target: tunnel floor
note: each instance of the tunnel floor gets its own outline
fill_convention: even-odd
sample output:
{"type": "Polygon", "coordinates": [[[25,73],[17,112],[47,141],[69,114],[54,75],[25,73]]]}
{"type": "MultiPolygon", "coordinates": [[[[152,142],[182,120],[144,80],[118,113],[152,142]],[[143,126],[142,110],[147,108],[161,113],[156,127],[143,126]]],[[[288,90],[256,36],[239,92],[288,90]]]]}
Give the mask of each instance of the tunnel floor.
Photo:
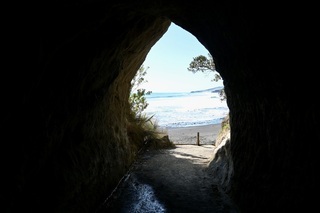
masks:
{"type": "Polygon", "coordinates": [[[203,145],[199,146],[193,145],[176,145],[176,148],[166,149],[145,149],[130,171],[124,178],[124,179],[111,196],[107,200],[103,207],[98,213],[114,212],[115,213],[147,213],[154,212],[161,213],[178,212],[189,213],[228,212],[237,212],[231,204],[225,202],[216,187],[212,183],[207,167],[213,155],[214,145],[203,145]]]}

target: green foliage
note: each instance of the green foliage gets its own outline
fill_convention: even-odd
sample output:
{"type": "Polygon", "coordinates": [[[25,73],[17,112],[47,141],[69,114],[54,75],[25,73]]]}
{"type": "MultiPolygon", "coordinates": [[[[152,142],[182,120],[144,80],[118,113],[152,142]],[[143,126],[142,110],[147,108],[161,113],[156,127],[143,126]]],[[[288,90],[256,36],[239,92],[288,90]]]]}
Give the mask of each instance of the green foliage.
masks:
{"type": "Polygon", "coordinates": [[[137,91],[136,92],[131,94],[129,100],[131,108],[131,110],[137,117],[142,116],[143,111],[147,108],[148,104],[146,100],[145,95],[147,95],[151,93],[149,90],[147,93],[145,89],[137,89],[137,91]]]}
{"type": "MultiPolygon", "coordinates": [[[[208,58],[202,55],[193,58],[193,61],[189,64],[188,71],[190,71],[194,73],[201,72],[215,72],[215,77],[211,80],[218,82],[216,81],[222,80],[222,77],[216,72],[215,65],[212,55],[208,52],[208,58]]],[[[217,138],[217,140],[221,140],[221,138],[222,138],[230,132],[229,115],[227,115],[222,123],[222,128],[217,138]]],[[[226,96],[225,91],[223,88],[219,93],[220,99],[222,101],[226,100],[226,96]]]]}
{"type": "MultiPolygon", "coordinates": [[[[189,64],[188,71],[190,71],[194,73],[201,72],[214,72],[215,76],[213,80],[212,78],[212,81],[216,81],[222,80],[221,76],[217,73],[214,61],[212,56],[209,52],[208,54],[208,59],[206,56],[200,55],[196,57],[194,57],[192,62],[189,64]]],[[[219,94],[220,96],[220,100],[222,101],[226,99],[226,97],[224,89],[222,89],[219,94]]]]}
{"type": "Polygon", "coordinates": [[[225,91],[224,89],[221,89],[219,93],[220,99],[222,101],[226,100],[226,96],[225,91]]]}
{"type": "Polygon", "coordinates": [[[131,91],[134,91],[138,89],[142,84],[147,82],[147,80],[145,80],[145,76],[147,73],[147,69],[148,71],[149,67],[145,68],[144,65],[141,65],[141,66],[138,70],[136,74],[132,80],[131,83],[131,91]]]}
{"type": "Polygon", "coordinates": [[[129,99],[130,108],[133,114],[137,117],[143,116],[142,115],[144,110],[147,108],[148,104],[146,100],[145,96],[150,94],[153,92],[151,91],[146,91],[146,89],[140,88],[139,88],[142,84],[147,82],[148,81],[144,78],[147,73],[147,69],[145,69],[143,65],[142,65],[137,72],[135,76],[132,80],[131,83],[131,93],[129,99]]]}
{"type": "Polygon", "coordinates": [[[214,145],[218,145],[226,138],[230,138],[230,122],[229,113],[224,119],[221,124],[221,129],[217,136],[216,140],[216,144],[214,145]]]}
{"type": "Polygon", "coordinates": [[[130,112],[128,116],[128,120],[127,129],[129,140],[133,143],[140,147],[145,143],[154,144],[162,144],[166,141],[168,145],[168,140],[163,140],[163,133],[159,132],[157,122],[153,120],[153,116],[148,116],[143,112],[148,106],[146,99],[146,95],[151,94],[151,91],[146,91],[146,89],[140,88],[142,84],[147,82],[145,76],[147,73],[147,69],[142,65],[139,69],[134,77],[131,82],[131,88],[129,100],[130,112]]]}
{"type": "Polygon", "coordinates": [[[194,73],[198,72],[199,71],[203,72],[210,71],[215,71],[215,64],[210,53],[208,54],[208,58],[202,55],[198,56],[192,59],[194,60],[189,64],[189,66],[188,70],[193,72],[194,73]]]}

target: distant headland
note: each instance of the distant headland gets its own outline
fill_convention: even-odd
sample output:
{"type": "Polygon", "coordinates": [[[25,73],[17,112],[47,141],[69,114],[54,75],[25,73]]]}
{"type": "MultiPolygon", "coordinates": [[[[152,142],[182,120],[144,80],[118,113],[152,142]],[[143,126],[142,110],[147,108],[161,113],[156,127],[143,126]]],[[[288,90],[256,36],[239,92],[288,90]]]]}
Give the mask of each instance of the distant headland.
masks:
{"type": "Polygon", "coordinates": [[[224,87],[222,86],[218,86],[220,87],[208,88],[210,89],[201,90],[191,91],[191,93],[195,93],[206,92],[217,93],[221,91],[224,87]]]}

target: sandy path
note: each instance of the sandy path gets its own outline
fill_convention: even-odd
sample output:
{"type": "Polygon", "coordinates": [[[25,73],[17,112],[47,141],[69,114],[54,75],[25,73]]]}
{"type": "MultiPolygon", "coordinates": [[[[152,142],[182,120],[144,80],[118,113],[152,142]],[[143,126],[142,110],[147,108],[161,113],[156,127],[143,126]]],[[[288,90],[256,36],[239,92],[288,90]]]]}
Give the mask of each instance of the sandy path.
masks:
{"type": "Polygon", "coordinates": [[[158,212],[163,212],[200,213],[217,212],[215,213],[235,212],[231,207],[221,202],[218,191],[211,185],[210,176],[207,171],[207,167],[213,153],[214,145],[178,145],[172,149],[146,150],[135,164],[130,173],[114,195],[112,199],[109,199],[108,206],[100,212],[117,212],[130,213],[137,212],[141,213],[158,212]]]}

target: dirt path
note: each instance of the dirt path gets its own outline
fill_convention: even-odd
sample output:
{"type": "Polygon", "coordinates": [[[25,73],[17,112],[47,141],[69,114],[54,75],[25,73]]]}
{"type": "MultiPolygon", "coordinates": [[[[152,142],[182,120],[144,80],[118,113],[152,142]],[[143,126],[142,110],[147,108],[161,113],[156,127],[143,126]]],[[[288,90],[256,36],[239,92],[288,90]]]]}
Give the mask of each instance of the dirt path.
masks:
{"type": "Polygon", "coordinates": [[[176,148],[171,149],[149,150],[145,150],[140,159],[136,162],[131,171],[126,177],[126,180],[122,182],[118,189],[108,201],[106,207],[100,212],[113,212],[130,213],[137,212],[141,213],[160,212],[166,213],[173,212],[189,213],[214,212],[236,212],[231,206],[221,201],[219,193],[211,183],[207,168],[213,153],[214,145],[204,145],[200,146],[192,145],[177,145],[176,148]]]}

